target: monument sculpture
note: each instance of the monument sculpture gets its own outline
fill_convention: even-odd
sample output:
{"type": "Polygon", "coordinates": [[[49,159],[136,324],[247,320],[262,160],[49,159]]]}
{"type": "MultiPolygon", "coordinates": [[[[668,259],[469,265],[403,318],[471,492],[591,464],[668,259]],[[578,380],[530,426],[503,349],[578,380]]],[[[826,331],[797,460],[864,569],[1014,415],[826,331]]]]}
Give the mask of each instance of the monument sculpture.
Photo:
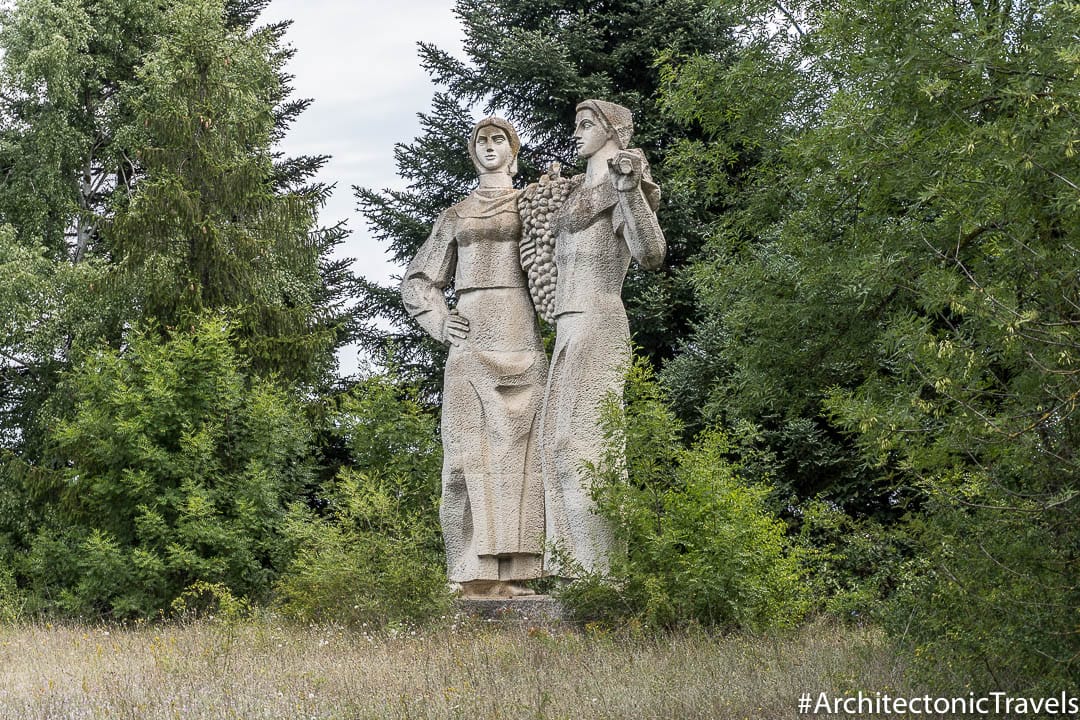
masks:
{"type": "Polygon", "coordinates": [[[502,118],[488,117],[475,124],[467,146],[479,176],[478,189],[439,216],[429,237],[407,267],[400,290],[407,311],[429,334],[450,346],[444,373],[442,428],[444,455],[441,517],[450,583],[460,585],[464,596],[512,596],[533,594],[522,582],[541,576],[545,533],[544,502],[538,429],[547,365],[535,312],[520,260],[521,223],[518,208],[519,191],[511,187],[521,143],[513,127],[502,118]],[[457,307],[449,308],[444,291],[453,282],[457,307]]]}
{"type": "Polygon", "coordinates": [[[559,567],[558,557],[570,558],[585,572],[606,572],[613,549],[612,529],[596,512],[583,463],[602,459],[603,441],[599,427],[602,403],[611,392],[620,397],[630,357],[630,335],[621,292],[631,257],[647,270],[660,267],[666,255],[666,241],[655,216],[661,190],[653,181],[643,152],[628,147],[633,130],[632,113],[623,106],[599,100],[586,100],[577,106],[574,136],[580,157],[587,161],[586,172],[569,179],[561,178],[558,167],[524,192],[521,202],[524,235],[520,254],[536,305],[556,327],[556,340],[545,390],[540,439],[545,497],[547,545],[560,551],[545,558],[545,574],[573,577],[576,566],[559,567]]]}

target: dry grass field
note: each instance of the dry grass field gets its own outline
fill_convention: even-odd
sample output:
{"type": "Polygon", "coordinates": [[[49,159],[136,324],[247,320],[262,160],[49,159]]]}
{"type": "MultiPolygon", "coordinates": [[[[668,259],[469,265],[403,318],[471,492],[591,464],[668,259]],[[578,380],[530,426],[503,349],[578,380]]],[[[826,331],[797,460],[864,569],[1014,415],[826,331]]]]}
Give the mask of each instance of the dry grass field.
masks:
{"type": "Polygon", "coordinates": [[[762,637],[688,634],[660,639],[522,626],[501,627],[479,624],[451,624],[431,630],[367,633],[328,627],[297,627],[267,617],[236,622],[204,621],[125,628],[28,625],[0,627],[0,718],[18,720],[117,718],[128,720],[319,719],[362,720],[370,719],[627,718],[678,720],[797,717],[796,702],[802,692],[911,691],[886,642],[877,631],[812,625],[787,635],[762,637]]]}

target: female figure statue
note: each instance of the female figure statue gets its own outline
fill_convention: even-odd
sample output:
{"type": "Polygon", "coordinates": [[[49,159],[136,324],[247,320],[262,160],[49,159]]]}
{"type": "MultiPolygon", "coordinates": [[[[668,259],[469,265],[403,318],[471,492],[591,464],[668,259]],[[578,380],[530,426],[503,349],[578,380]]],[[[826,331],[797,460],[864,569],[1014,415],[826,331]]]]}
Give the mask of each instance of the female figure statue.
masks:
{"type": "Polygon", "coordinates": [[[543,489],[536,432],[547,365],[534,309],[519,259],[521,227],[517,206],[519,192],[511,187],[520,143],[514,128],[502,118],[488,117],[475,125],[469,141],[469,151],[479,174],[479,186],[468,197],[440,214],[430,236],[407,267],[400,291],[407,311],[429,334],[451,346],[444,372],[442,427],[444,454],[441,518],[450,582],[461,586],[466,596],[532,594],[521,582],[542,575],[544,536],[543,489]],[[457,308],[449,309],[443,292],[453,279],[457,308]]]}
{"type": "MultiPolygon", "coordinates": [[[[596,514],[583,467],[584,461],[600,462],[604,445],[599,426],[602,401],[611,393],[620,398],[630,358],[630,332],[620,292],[632,257],[645,269],[659,268],[666,254],[666,241],[655,216],[660,190],[652,181],[643,152],[627,148],[633,129],[631,113],[627,108],[601,100],[588,100],[578,104],[574,136],[580,156],[588,161],[585,174],[570,178],[565,201],[552,213],[550,232],[554,237],[555,288],[553,313],[556,325],[556,341],[546,388],[541,430],[548,542],[588,572],[606,572],[614,540],[609,525],[596,514]]],[[[548,574],[572,576],[573,568],[557,567],[549,560],[548,574]]]]}

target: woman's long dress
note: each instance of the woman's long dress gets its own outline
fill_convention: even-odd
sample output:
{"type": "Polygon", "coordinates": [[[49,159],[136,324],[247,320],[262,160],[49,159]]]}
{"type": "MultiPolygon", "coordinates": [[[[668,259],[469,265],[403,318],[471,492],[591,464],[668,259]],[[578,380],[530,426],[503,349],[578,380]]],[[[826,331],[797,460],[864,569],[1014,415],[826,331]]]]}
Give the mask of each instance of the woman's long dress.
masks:
{"type": "Polygon", "coordinates": [[[402,296],[408,312],[433,336],[440,337],[448,311],[443,291],[453,279],[458,298],[457,311],[470,322],[467,340],[451,346],[444,373],[442,428],[444,454],[441,520],[447,555],[448,577],[453,583],[480,580],[517,581],[541,576],[545,530],[543,489],[537,430],[547,364],[533,307],[519,260],[520,223],[516,190],[488,193],[479,190],[441,214],[429,238],[408,266],[402,285],[402,296]]]}
{"type": "MultiPolygon", "coordinates": [[[[632,255],[625,236],[626,227],[615,188],[609,183],[586,188],[580,175],[572,179],[572,190],[555,218],[555,261],[558,271],[555,300],[556,340],[545,395],[541,429],[548,543],[558,551],[546,560],[546,573],[573,577],[577,568],[560,566],[559,557],[572,558],[585,572],[607,572],[614,546],[612,527],[596,512],[584,463],[600,463],[604,450],[600,426],[603,403],[609,397],[621,402],[625,376],[631,357],[629,324],[620,294],[632,255]]],[[[666,243],[652,214],[643,242],[652,244],[662,258],[666,243]]]]}

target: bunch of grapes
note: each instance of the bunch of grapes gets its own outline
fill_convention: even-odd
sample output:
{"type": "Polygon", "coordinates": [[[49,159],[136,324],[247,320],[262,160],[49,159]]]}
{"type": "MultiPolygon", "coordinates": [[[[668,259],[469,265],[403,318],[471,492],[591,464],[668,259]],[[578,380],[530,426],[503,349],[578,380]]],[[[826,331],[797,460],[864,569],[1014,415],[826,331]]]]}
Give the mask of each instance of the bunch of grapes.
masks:
{"type": "Polygon", "coordinates": [[[554,220],[559,209],[569,194],[571,187],[571,180],[561,177],[560,163],[552,163],[549,173],[542,176],[538,183],[529,185],[519,199],[519,208],[522,224],[522,237],[520,252],[522,268],[527,272],[530,292],[535,308],[546,321],[554,323],[554,306],[557,272],[554,260],[555,238],[554,220]]]}

